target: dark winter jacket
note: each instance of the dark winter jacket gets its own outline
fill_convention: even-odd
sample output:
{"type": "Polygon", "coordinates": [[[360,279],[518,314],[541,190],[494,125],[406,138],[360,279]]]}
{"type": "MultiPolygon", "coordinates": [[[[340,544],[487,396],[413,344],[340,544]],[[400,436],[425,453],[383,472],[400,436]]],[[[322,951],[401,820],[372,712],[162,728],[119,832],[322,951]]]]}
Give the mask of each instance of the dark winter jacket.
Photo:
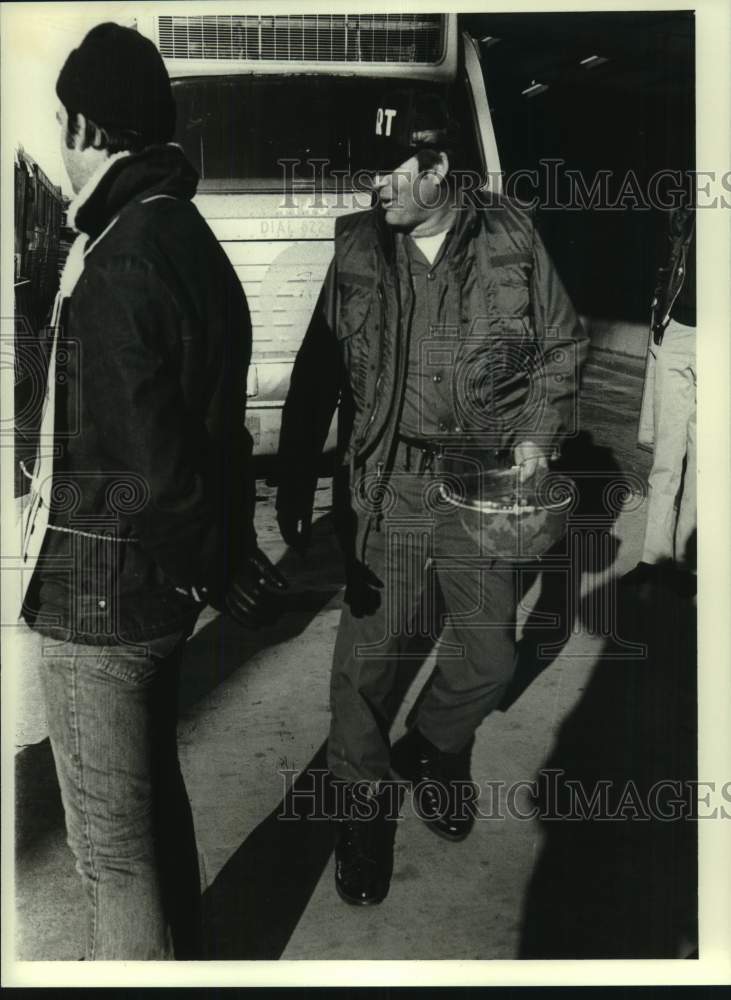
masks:
{"type": "Polygon", "coordinates": [[[243,289],[226,255],[191,201],[198,177],[177,146],[154,147],[114,162],[76,213],[76,226],[90,236],[83,271],[63,311],[58,351],[68,359],[66,385],[57,389],[55,439],[60,448],[54,467],[51,524],[26,604],[25,618],[39,631],[88,643],[138,642],[191,627],[201,605],[181,592],[206,586],[216,604],[237,562],[254,546],[252,486],[247,473],[251,442],[244,426],[245,384],[251,349],[251,325],[243,289]]]}
{"type": "MultiPolygon", "coordinates": [[[[587,342],[569,299],[536,230],[532,213],[503,198],[494,198],[489,206],[477,203],[462,207],[449,245],[455,298],[443,303],[443,323],[446,328],[458,320],[460,345],[452,370],[453,392],[471,397],[464,409],[474,414],[474,424],[463,427],[464,435],[504,451],[527,439],[541,443],[548,454],[574,428],[577,373],[587,342]]],[[[395,251],[395,237],[378,208],[337,219],[334,257],[313,319],[296,361],[284,413],[280,444],[280,489],[277,506],[293,505],[306,509],[316,486],[317,462],[338,399],[341,395],[340,457],[358,481],[373,473],[382,485],[391,470],[406,372],[408,315],[411,307],[409,276],[395,251]]]]}

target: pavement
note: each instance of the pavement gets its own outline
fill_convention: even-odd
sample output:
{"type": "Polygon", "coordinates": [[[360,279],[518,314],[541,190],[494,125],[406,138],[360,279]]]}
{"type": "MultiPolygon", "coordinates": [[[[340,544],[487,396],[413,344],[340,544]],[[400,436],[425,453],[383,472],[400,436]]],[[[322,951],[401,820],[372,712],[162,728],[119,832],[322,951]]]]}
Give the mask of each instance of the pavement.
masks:
{"type": "MultiPolygon", "coordinates": [[[[519,615],[519,664],[514,687],[478,732],[472,760],[482,815],[469,839],[456,845],[440,840],[421,822],[408,795],[397,828],[391,891],[380,907],[348,907],[335,896],[330,824],[305,817],[321,781],[328,724],[328,682],[331,656],[342,603],[343,571],[329,516],[331,482],[323,477],[318,486],[313,545],[305,560],[285,548],[278,535],[273,508],[274,488],[264,476],[258,480],[257,526],[262,547],[293,583],[279,624],[252,634],[206,611],[190,641],[183,670],[179,745],[198,838],[208,953],[216,959],[463,959],[673,957],[692,947],[695,922],[695,853],[692,824],[637,823],[623,815],[613,822],[559,818],[568,776],[588,795],[608,780],[615,807],[631,783],[640,799],[656,778],[691,777],[695,766],[694,609],[670,592],[630,601],[616,589],[616,580],[639,559],[644,528],[644,481],[651,457],[634,445],[642,375],[642,362],[595,353],[585,372],[580,414],[582,433],[565,454],[587,497],[563,555],[540,574],[525,575],[519,615]]],[[[82,891],[64,837],[63,816],[33,668],[39,656],[38,639],[26,631],[17,635],[23,663],[16,737],[16,942],[18,959],[77,960],[83,953],[82,891]]],[[[411,686],[392,731],[392,740],[402,733],[406,714],[433,663],[433,652],[411,686]]]]}

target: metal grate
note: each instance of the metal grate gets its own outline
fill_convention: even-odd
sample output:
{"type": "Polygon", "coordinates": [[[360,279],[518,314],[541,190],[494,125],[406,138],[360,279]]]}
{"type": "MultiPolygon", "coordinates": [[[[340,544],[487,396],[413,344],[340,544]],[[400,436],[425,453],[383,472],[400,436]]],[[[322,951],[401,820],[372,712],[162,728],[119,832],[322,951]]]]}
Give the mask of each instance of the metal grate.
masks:
{"type": "Polygon", "coordinates": [[[444,16],[416,14],[372,14],[334,15],[270,16],[242,15],[159,16],[159,49],[165,58],[216,60],[262,60],[292,62],[398,63],[434,64],[442,58],[444,43],[444,16]]]}

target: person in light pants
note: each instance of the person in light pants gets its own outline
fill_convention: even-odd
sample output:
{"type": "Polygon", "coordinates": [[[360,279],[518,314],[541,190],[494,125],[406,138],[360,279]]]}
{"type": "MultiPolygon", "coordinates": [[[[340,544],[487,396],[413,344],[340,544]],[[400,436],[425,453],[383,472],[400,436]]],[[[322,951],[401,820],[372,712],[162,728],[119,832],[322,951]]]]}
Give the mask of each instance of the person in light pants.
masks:
{"type": "Polygon", "coordinates": [[[649,475],[646,525],[641,560],[623,579],[623,585],[642,584],[657,577],[658,567],[670,565],[676,570],[675,577],[691,595],[695,589],[696,471],[696,345],[695,218],[693,208],[681,207],[669,214],[669,251],[666,265],[660,268],[652,309],[651,332],[637,443],[653,448],[653,463],[649,475]]]}
{"type": "Polygon", "coordinates": [[[653,463],[648,479],[647,519],[642,557],[643,562],[654,566],[667,558],[681,564],[689,561],[689,544],[696,527],[696,329],[671,319],[660,345],[651,344],[650,353],[654,360],[653,415],[655,441],[653,463]],[[675,500],[682,485],[676,516],[675,500]]]}

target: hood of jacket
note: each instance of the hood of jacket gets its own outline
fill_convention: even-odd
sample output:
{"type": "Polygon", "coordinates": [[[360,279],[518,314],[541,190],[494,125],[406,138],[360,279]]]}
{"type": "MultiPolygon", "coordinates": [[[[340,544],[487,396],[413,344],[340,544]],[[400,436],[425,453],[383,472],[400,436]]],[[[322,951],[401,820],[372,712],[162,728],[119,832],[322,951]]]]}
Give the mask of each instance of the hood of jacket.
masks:
{"type": "Polygon", "coordinates": [[[168,144],[149,147],[138,153],[112,157],[105,165],[98,178],[93,179],[89,189],[83,189],[72,204],[74,226],[93,240],[104,228],[125,206],[131,202],[158,195],[167,195],[180,199],[191,200],[197,190],[198,175],[178,145],[168,144]]]}

